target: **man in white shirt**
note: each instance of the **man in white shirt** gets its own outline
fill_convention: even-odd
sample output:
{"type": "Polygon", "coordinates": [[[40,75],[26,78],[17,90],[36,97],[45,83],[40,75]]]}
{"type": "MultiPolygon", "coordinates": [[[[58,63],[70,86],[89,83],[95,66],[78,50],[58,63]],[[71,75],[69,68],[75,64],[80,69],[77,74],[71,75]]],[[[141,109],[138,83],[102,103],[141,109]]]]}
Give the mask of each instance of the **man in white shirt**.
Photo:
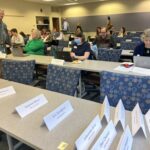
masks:
{"type": "Polygon", "coordinates": [[[64,32],[70,31],[69,30],[69,24],[66,19],[65,17],[63,20],[63,24],[62,28],[64,32]]]}
{"type": "Polygon", "coordinates": [[[24,38],[19,34],[18,33],[17,29],[13,28],[12,30],[11,28],[11,32],[13,36],[12,35],[11,42],[13,44],[17,44],[24,45],[24,38]]]}

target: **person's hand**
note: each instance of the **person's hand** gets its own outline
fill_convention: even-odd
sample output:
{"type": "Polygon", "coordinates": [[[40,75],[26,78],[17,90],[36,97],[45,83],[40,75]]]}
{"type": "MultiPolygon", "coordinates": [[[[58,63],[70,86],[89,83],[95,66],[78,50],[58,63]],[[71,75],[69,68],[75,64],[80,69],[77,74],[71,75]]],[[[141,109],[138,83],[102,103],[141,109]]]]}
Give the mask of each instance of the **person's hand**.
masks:
{"type": "Polygon", "coordinates": [[[73,59],[74,58],[76,57],[75,53],[71,53],[70,55],[73,59]]]}

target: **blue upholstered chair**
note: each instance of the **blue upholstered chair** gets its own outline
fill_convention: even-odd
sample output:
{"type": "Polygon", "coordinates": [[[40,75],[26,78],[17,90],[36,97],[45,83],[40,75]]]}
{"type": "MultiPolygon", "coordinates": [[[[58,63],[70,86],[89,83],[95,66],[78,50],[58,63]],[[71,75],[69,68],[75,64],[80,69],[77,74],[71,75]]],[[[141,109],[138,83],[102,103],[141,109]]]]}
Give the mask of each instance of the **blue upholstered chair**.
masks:
{"type": "Polygon", "coordinates": [[[107,61],[111,61],[118,62],[120,58],[122,50],[118,49],[111,49],[102,48],[98,49],[98,55],[97,59],[100,60],[107,61]]]}
{"type": "Polygon", "coordinates": [[[126,50],[134,50],[138,43],[139,42],[130,42],[122,41],[121,44],[121,49],[126,50]]]}
{"type": "Polygon", "coordinates": [[[7,80],[13,81],[25,84],[31,84],[33,80],[34,70],[35,66],[35,62],[34,60],[28,61],[21,61],[7,60],[3,60],[2,63],[2,77],[7,80]]]}
{"type": "Polygon", "coordinates": [[[65,68],[60,66],[52,65],[48,65],[48,68],[46,82],[46,89],[48,89],[48,90],[57,92],[69,95],[74,96],[77,89],[78,81],[79,83],[80,74],[80,70],[76,70],[68,68],[65,68]]]}
{"type": "Polygon", "coordinates": [[[105,95],[107,95],[111,106],[116,106],[119,100],[121,98],[126,109],[131,111],[133,109],[137,102],[138,102],[143,113],[146,113],[150,108],[150,77],[146,76],[142,76],[132,75],[123,74],[108,72],[105,71],[100,74],[100,102],[102,103],[104,99],[105,95]]]}

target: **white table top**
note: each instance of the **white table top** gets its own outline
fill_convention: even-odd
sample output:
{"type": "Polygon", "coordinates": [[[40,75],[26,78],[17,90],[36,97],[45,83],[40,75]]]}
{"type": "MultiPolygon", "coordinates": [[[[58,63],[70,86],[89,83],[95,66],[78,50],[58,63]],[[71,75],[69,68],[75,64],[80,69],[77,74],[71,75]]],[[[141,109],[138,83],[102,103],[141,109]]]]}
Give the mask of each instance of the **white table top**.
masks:
{"type": "MultiPolygon", "coordinates": [[[[52,150],[56,150],[58,146],[61,142],[65,142],[69,144],[67,150],[71,150],[75,149],[75,141],[80,135],[88,125],[95,116],[100,113],[100,104],[86,100],[81,99],[53,92],[21,84],[0,79],[0,88],[3,88],[12,85],[16,91],[16,94],[4,98],[0,100],[0,129],[6,133],[14,137],[35,149],[52,150]],[[50,133],[46,127],[41,127],[42,119],[45,115],[52,111],[66,100],[70,100],[74,110],[75,111],[71,114],[62,122],[57,126],[56,126],[50,133]],[[13,113],[15,107],[42,93],[45,95],[48,100],[48,104],[45,105],[39,109],[22,119],[18,115],[13,113]]],[[[133,150],[149,150],[150,146],[150,135],[148,132],[148,138],[146,139],[140,135],[134,137],[133,150]]],[[[111,146],[111,150],[115,150],[120,139],[122,132],[123,131],[119,130],[117,136],[111,146]]],[[[126,111],[126,121],[129,125],[131,130],[131,113],[126,111]]],[[[111,119],[114,119],[114,110],[112,107],[111,119]]],[[[103,128],[99,134],[102,132],[105,126],[103,128]]]]}
{"type": "MultiPolygon", "coordinates": [[[[113,69],[117,67],[120,63],[118,62],[110,62],[106,61],[90,60],[86,60],[84,61],[79,64],[74,64],[71,62],[66,62],[64,65],[64,67],[67,67],[77,69],[89,71],[98,72],[105,70],[108,71],[113,71],[113,69]]],[[[6,55],[8,56],[4,59],[17,60],[23,60],[21,61],[30,60],[35,60],[36,62],[36,64],[46,65],[50,64],[53,57],[49,56],[32,55],[27,56],[23,57],[15,57],[12,55],[6,55]]]]}

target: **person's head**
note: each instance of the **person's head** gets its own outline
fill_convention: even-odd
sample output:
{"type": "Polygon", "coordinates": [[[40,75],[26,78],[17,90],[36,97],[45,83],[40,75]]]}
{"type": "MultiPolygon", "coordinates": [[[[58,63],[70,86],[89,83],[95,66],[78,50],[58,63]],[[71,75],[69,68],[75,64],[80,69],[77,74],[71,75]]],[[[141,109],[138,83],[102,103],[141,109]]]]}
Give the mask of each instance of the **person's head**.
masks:
{"type": "Polygon", "coordinates": [[[34,39],[40,39],[41,37],[41,32],[39,30],[35,29],[34,29],[31,34],[33,40],[34,39]]]}
{"type": "Polygon", "coordinates": [[[26,35],[22,30],[19,34],[23,36],[24,37],[26,37],[26,35]]]}
{"type": "Polygon", "coordinates": [[[76,28],[76,34],[83,33],[82,27],[78,25],[76,28]]]}
{"type": "Polygon", "coordinates": [[[77,45],[82,45],[83,42],[85,42],[85,35],[82,33],[78,33],[80,34],[76,34],[74,41],[77,45]]]}
{"type": "Polygon", "coordinates": [[[145,48],[150,48],[150,28],[149,28],[145,30],[144,31],[144,32],[141,37],[141,39],[144,43],[145,44],[145,48]]]}
{"type": "Polygon", "coordinates": [[[11,32],[13,36],[17,36],[18,34],[18,32],[16,28],[12,28],[14,29],[11,29],[11,32]]]}
{"type": "Polygon", "coordinates": [[[107,35],[107,31],[106,27],[102,27],[101,30],[100,35],[102,39],[105,39],[107,35]]]}
{"type": "Polygon", "coordinates": [[[96,34],[99,35],[101,31],[101,27],[97,27],[96,30],[96,34]]]}
{"type": "Polygon", "coordinates": [[[108,16],[107,19],[110,20],[111,20],[110,16],[108,16]]]}
{"type": "Polygon", "coordinates": [[[121,27],[121,33],[125,34],[126,30],[125,27],[121,27]]]}
{"type": "Polygon", "coordinates": [[[4,10],[0,9],[0,23],[3,19],[4,15],[4,10]]]}

